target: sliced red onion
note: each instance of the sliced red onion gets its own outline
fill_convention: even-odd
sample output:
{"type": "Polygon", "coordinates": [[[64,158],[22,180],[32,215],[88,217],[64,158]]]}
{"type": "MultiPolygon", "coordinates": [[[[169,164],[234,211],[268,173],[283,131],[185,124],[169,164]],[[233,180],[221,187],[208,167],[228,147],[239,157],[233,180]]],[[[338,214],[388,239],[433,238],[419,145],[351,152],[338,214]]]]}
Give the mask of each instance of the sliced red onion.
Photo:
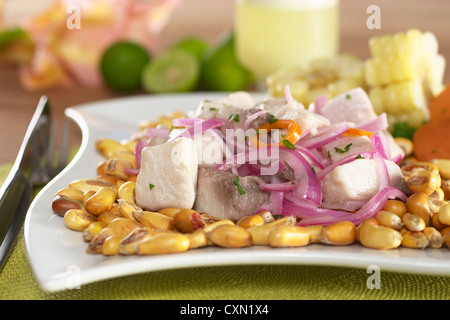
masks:
{"type": "Polygon", "coordinates": [[[322,114],[322,111],[326,104],[327,104],[328,100],[327,96],[326,95],[322,95],[318,97],[317,97],[315,101],[315,110],[317,114],[322,114]]]}
{"type": "Polygon", "coordinates": [[[266,191],[280,191],[284,192],[286,191],[290,191],[294,189],[296,185],[296,183],[292,181],[287,181],[289,182],[270,183],[268,183],[260,184],[260,186],[261,190],[266,191]]]}
{"type": "Polygon", "coordinates": [[[267,110],[264,110],[256,112],[247,118],[243,125],[243,131],[246,131],[250,126],[253,121],[261,115],[270,112],[267,110]]]}
{"type": "Polygon", "coordinates": [[[195,118],[176,118],[178,119],[173,119],[172,122],[173,126],[180,127],[189,127],[193,126],[197,123],[205,121],[205,119],[195,118]]]}
{"type": "Polygon", "coordinates": [[[125,173],[129,174],[130,175],[138,175],[140,170],[135,168],[131,168],[125,167],[127,168],[124,168],[125,173]]]}
{"type": "Polygon", "coordinates": [[[320,183],[317,178],[311,166],[307,161],[300,153],[295,150],[288,148],[284,147],[280,147],[279,154],[280,152],[280,160],[285,161],[293,169],[296,179],[296,186],[293,191],[297,195],[304,198],[309,200],[318,205],[320,205],[322,201],[322,191],[320,183]]]}
{"type": "Polygon", "coordinates": [[[388,200],[398,198],[403,201],[406,201],[407,197],[404,193],[397,189],[392,187],[388,187],[380,191],[357,211],[353,213],[343,211],[331,210],[317,208],[317,215],[313,217],[306,217],[297,224],[301,226],[312,225],[325,225],[344,220],[352,222],[356,225],[367,219],[372,217],[382,209],[388,200]],[[340,211],[341,215],[338,215],[340,211]]]}
{"type": "Polygon", "coordinates": [[[349,129],[348,123],[344,122],[340,122],[326,127],[322,127],[318,129],[317,134],[313,137],[306,137],[299,140],[295,145],[301,147],[311,149],[318,148],[334,140],[349,129]]]}
{"type": "MultiPolygon", "coordinates": [[[[181,137],[192,137],[198,134],[204,133],[205,131],[219,127],[225,124],[226,123],[221,120],[213,119],[209,119],[197,121],[199,119],[192,119],[195,120],[193,125],[189,127],[185,130],[180,133],[175,137],[171,140],[181,137]]],[[[185,119],[175,119],[178,120],[187,120],[185,119]]]]}
{"type": "Polygon", "coordinates": [[[372,144],[377,152],[381,154],[381,155],[384,159],[388,159],[388,157],[386,153],[385,147],[379,135],[375,134],[370,137],[370,139],[372,144]]]}
{"type": "Polygon", "coordinates": [[[141,158],[142,158],[141,154],[143,149],[147,146],[148,142],[148,140],[144,138],[139,140],[138,140],[134,151],[134,155],[136,160],[137,168],[139,169],[141,166],[141,158]]]}
{"type": "Polygon", "coordinates": [[[295,100],[292,96],[290,89],[290,87],[291,86],[287,85],[285,87],[285,96],[287,103],[290,103],[295,101],[295,100]]]}
{"type": "MultiPolygon", "coordinates": [[[[284,191],[280,190],[278,191],[272,191],[270,197],[269,202],[270,200],[271,211],[273,215],[278,215],[282,214],[283,201],[284,197],[284,191]]],[[[270,181],[272,185],[277,185],[281,184],[281,179],[275,175],[271,177],[270,181]]]]}
{"type": "Polygon", "coordinates": [[[170,131],[169,129],[159,128],[148,127],[145,131],[146,136],[150,138],[156,137],[160,137],[167,138],[169,135],[170,131]]]}
{"type": "Polygon", "coordinates": [[[379,185],[380,191],[390,186],[390,179],[388,169],[384,159],[378,153],[374,155],[374,159],[376,163],[377,170],[379,181],[379,185]]]}
{"type": "Polygon", "coordinates": [[[330,165],[325,168],[318,173],[317,174],[317,179],[320,180],[324,179],[325,176],[337,167],[341,165],[343,165],[355,160],[359,156],[366,159],[368,158],[369,159],[373,158],[373,157],[376,152],[377,151],[372,151],[370,152],[358,153],[350,155],[346,157],[341,159],[330,165]]]}
{"type": "Polygon", "coordinates": [[[308,149],[301,147],[296,147],[296,150],[300,152],[311,160],[311,161],[322,169],[326,167],[325,166],[326,160],[322,159],[318,156],[312,151],[308,149]]]}
{"type": "Polygon", "coordinates": [[[388,128],[388,122],[386,113],[383,113],[373,120],[370,121],[356,127],[359,129],[374,133],[376,133],[380,131],[385,130],[388,128]]]}

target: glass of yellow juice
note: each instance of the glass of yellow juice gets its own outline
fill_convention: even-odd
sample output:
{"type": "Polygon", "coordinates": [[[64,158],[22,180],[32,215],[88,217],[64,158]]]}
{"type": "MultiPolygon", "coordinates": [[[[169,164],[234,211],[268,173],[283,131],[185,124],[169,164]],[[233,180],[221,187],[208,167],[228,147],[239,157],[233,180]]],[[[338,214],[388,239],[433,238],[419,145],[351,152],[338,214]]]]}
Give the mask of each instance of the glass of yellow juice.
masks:
{"type": "Polygon", "coordinates": [[[257,78],[261,80],[269,74],[281,68],[297,66],[314,59],[332,57],[337,55],[339,42],[339,0],[236,0],[235,24],[236,52],[239,61],[253,72],[257,78]]]}

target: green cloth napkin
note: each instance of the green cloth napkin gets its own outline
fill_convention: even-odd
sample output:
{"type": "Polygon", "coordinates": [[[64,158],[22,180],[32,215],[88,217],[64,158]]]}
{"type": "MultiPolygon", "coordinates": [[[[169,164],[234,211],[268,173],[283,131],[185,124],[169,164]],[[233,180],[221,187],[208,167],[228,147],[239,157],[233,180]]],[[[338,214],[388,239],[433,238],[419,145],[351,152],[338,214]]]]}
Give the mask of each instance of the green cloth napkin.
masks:
{"type": "MultiPolygon", "coordinates": [[[[364,269],[307,265],[297,266],[277,266],[271,265],[199,267],[151,272],[105,280],[68,290],[51,293],[42,290],[34,277],[27,258],[22,231],[9,258],[0,274],[0,299],[7,300],[125,300],[266,300],[399,300],[446,300],[450,299],[450,277],[443,276],[419,275],[380,271],[380,288],[369,288],[367,284],[371,274],[364,269]]],[[[0,169],[0,185],[4,181],[12,165],[2,165],[0,169]]]]}

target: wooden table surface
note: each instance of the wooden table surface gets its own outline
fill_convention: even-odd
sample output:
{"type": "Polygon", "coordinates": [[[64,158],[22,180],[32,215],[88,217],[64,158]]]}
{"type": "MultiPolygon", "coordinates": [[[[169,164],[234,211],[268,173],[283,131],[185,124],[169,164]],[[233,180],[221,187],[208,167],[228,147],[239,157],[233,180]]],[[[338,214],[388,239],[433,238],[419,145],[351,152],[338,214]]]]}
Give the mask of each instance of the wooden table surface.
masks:
{"type": "MultiPolygon", "coordinates": [[[[450,45],[449,32],[450,1],[446,0],[382,0],[365,1],[347,0],[341,0],[340,6],[341,22],[340,28],[341,35],[340,52],[345,53],[353,53],[363,59],[369,57],[368,40],[371,36],[408,30],[410,28],[417,28],[421,30],[434,32],[440,43],[440,52],[450,64],[450,45]],[[366,11],[369,5],[378,5],[381,10],[381,30],[368,30],[366,23],[369,15],[366,11]]],[[[0,66],[0,164],[13,161],[16,156],[27,127],[40,96],[44,94],[48,96],[52,105],[55,116],[61,119],[65,108],[82,103],[118,97],[119,95],[106,89],[95,89],[89,88],[55,89],[37,93],[28,93],[20,86],[16,68],[8,66],[0,66]]],[[[158,50],[162,50],[176,40],[184,36],[195,35],[203,37],[212,43],[216,40],[223,31],[227,30],[233,26],[234,12],[234,0],[184,0],[180,7],[176,10],[161,36],[162,40],[158,50]]],[[[6,2],[15,2],[15,12],[8,12],[11,16],[6,18],[15,19],[25,12],[26,1],[34,4],[43,2],[33,0],[6,0],[6,2]],[[24,3],[22,7],[18,2],[24,3]]],[[[446,69],[445,82],[450,83],[450,68],[446,69]]],[[[79,139],[79,135],[74,135],[74,142],[79,139]]]]}

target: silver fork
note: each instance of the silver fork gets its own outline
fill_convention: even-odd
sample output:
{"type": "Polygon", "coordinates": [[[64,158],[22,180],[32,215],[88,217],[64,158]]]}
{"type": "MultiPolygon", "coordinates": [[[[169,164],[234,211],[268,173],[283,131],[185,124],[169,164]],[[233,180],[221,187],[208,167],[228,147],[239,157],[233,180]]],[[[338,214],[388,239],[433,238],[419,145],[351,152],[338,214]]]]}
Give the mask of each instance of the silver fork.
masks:
{"type": "Polygon", "coordinates": [[[0,270],[2,269],[22,226],[27,212],[33,198],[34,192],[46,184],[58,174],[67,165],[69,149],[69,138],[68,119],[64,120],[61,135],[57,133],[57,124],[52,118],[48,97],[43,96],[39,101],[35,112],[31,120],[15,162],[8,176],[0,190],[0,270]]]}

